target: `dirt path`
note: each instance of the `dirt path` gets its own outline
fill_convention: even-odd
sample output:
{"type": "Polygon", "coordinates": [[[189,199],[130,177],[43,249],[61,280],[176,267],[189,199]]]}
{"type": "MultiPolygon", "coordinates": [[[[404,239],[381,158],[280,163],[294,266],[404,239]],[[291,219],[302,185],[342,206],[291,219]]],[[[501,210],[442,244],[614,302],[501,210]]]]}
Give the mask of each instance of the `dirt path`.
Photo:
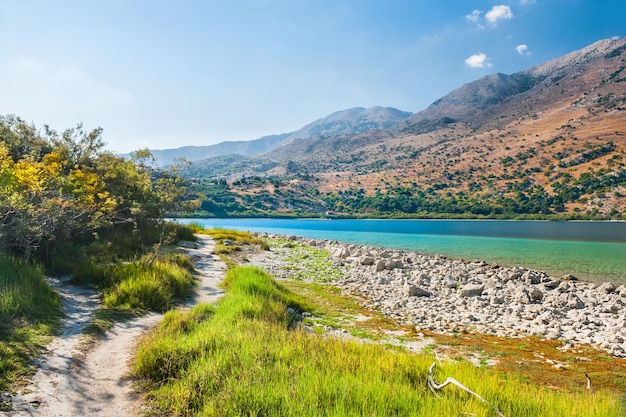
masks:
{"type": "MultiPolygon", "coordinates": [[[[97,293],[86,289],[65,284],[61,279],[50,282],[60,292],[67,317],[64,322],[61,335],[53,341],[39,361],[40,370],[34,378],[33,383],[12,399],[14,410],[0,414],[13,417],[32,416],[59,417],[130,417],[138,414],[141,406],[133,394],[131,383],[126,377],[129,360],[138,337],[161,319],[161,315],[151,314],[117,325],[93,348],[85,354],[80,349],[82,330],[99,306],[97,293]]],[[[213,253],[214,242],[209,237],[199,236],[198,249],[189,249],[189,254],[193,257],[200,280],[195,297],[187,306],[200,302],[214,302],[224,293],[218,286],[224,274],[225,266],[213,253]]]]}

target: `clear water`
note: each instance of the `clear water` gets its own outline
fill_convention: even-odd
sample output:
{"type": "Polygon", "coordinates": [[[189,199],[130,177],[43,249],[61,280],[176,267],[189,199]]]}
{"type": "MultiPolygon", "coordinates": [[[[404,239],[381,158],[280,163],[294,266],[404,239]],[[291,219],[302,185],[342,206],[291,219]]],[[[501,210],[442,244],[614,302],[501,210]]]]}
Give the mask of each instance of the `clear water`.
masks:
{"type": "Polygon", "coordinates": [[[179,219],[183,223],[198,223],[207,228],[216,228],[242,230],[334,240],[357,244],[415,251],[423,254],[442,255],[452,258],[468,260],[481,260],[506,266],[520,266],[542,270],[556,277],[571,273],[580,279],[597,282],[611,281],[617,284],[626,284],[626,222],[560,222],[526,221],[458,220],[306,220],[262,219],[179,219]]]}

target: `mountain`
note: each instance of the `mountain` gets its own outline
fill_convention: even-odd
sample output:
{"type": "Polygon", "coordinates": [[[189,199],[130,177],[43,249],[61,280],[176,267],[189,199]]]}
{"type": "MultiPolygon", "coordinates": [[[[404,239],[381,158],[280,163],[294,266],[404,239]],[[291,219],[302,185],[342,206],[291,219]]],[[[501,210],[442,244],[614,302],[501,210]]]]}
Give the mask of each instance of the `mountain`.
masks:
{"type": "Polygon", "coordinates": [[[335,122],[331,115],[301,129],[303,137],[288,135],[281,146],[260,155],[237,159],[236,168],[222,164],[227,169],[215,169],[220,163],[220,157],[199,162],[188,174],[197,181],[206,183],[217,177],[233,199],[248,206],[248,214],[307,212],[306,197],[316,197],[316,206],[338,213],[374,215],[431,214],[506,216],[559,213],[571,216],[626,216],[626,39],[599,41],[585,48],[514,74],[493,74],[457,88],[425,109],[391,126],[360,132],[337,129],[360,117],[344,113],[343,122],[335,122]]]}
{"type": "Polygon", "coordinates": [[[273,150],[284,144],[298,140],[316,136],[326,136],[346,134],[356,134],[378,129],[387,129],[395,126],[413,114],[393,108],[376,106],[368,109],[359,107],[336,112],[315,121],[294,132],[272,135],[249,141],[225,141],[214,145],[202,146],[186,146],[172,149],[156,150],[150,150],[160,167],[171,164],[177,158],[184,158],[190,161],[196,161],[234,154],[242,156],[248,156],[260,154],[273,150]]]}
{"type": "Polygon", "coordinates": [[[476,128],[492,123],[500,116],[522,110],[537,112],[549,109],[557,102],[595,89],[611,68],[623,77],[623,67],[620,63],[624,54],[625,40],[602,40],[582,49],[511,75],[496,73],[464,85],[438,100],[425,110],[417,113],[406,120],[399,128],[405,132],[418,133],[428,132],[448,124],[460,122],[476,128]]]}
{"type": "Polygon", "coordinates": [[[392,128],[412,115],[412,113],[403,111],[394,108],[378,106],[366,109],[358,107],[333,113],[326,117],[317,120],[290,134],[284,143],[299,139],[304,139],[319,136],[332,136],[364,133],[373,130],[383,130],[392,128]]]}
{"type": "Polygon", "coordinates": [[[178,148],[158,150],[149,150],[155,158],[157,165],[162,166],[170,165],[176,158],[184,158],[190,161],[196,161],[221,156],[234,154],[245,156],[259,154],[274,149],[285,141],[289,134],[279,134],[262,137],[258,139],[247,141],[225,141],[214,145],[200,146],[186,146],[178,148]]]}

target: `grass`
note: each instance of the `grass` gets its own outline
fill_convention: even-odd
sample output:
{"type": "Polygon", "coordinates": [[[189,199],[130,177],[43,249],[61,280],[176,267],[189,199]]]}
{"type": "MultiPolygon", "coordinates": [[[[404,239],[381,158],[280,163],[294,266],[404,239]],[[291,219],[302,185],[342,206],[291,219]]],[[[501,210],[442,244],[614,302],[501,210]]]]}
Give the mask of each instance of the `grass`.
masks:
{"type": "Polygon", "coordinates": [[[179,252],[169,252],[161,255],[152,262],[146,257],[139,260],[123,264],[117,263],[110,265],[97,265],[91,262],[83,265],[79,274],[74,277],[74,282],[85,283],[96,282],[98,287],[103,291],[102,301],[103,307],[96,312],[89,325],[85,328],[84,333],[94,337],[102,335],[118,322],[123,322],[143,314],[147,311],[164,312],[192,295],[196,279],[193,275],[194,267],[190,258],[179,252]]]}
{"type": "Polygon", "coordinates": [[[31,374],[32,370],[30,358],[36,355],[43,346],[44,342],[59,328],[61,315],[59,296],[46,283],[41,272],[34,267],[4,256],[0,256],[0,390],[6,390],[12,384],[31,374]]]}
{"type": "Polygon", "coordinates": [[[281,246],[289,249],[287,255],[287,259],[288,264],[284,267],[287,271],[292,279],[307,281],[324,282],[331,282],[339,279],[343,277],[343,273],[333,262],[329,257],[330,253],[327,249],[309,246],[287,241],[283,239],[271,239],[270,242],[273,246],[281,246]]]}
{"type": "MultiPolygon", "coordinates": [[[[189,311],[168,311],[162,325],[140,343],[133,373],[145,384],[153,415],[194,416],[390,416],[409,415],[432,416],[456,416],[461,415],[494,416],[494,411],[489,406],[453,387],[444,389],[440,399],[427,389],[428,369],[433,360],[430,356],[412,354],[376,344],[338,340],[309,333],[299,327],[293,311],[310,312],[319,309],[311,301],[296,295],[259,268],[238,266],[229,271],[225,281],[226,295],[216,306],[200,305],[189,311]]],[[[621,416],[624,412],[618,397],[606,392],[586,393],[555,392],[521,380],[517,374],[479,368],[465,361],[446,363],[437,368],[436,381],[440,382],[451,375],[492,403],[506,416],[621,416]]]]}
{"type": "Polygon", "coordinates": [[[119,266],[112,270],[114,285],[104,292],[103,304],[107,308],[119,308],[129,310],[165,311],[171,308],[177,300],[190,296],[195,279],[191,273],[193,266],[182,254],[169,254],[151,263],[135,262],[119,266]]]}
{"type": "Polygon", "coordinates": [[[237,261],[245,259],[245,253],[242,253],[244,248],[258,247],[262,250],[266,251],[270,250],[270,246],[267,240],[259,238],[249,232],[223,229],[205,229],[200,225],[196,224],[192,224],[187,226],[197,234],[203,234],[211,236],[216,242],[214,253],[219,256],[222,261],[227,265],[228,269],[234,268],[237,264],[237,261]]]}
{"type": "MultiPolygon", "coordinates": [[[[195,279],[192,274],[194,267],[189,257],[165,247],[155,260],[153,253],[130,262],[122,262],[125,256],[137,256],[137,241],[119,234],[81,248],[68,245],[46,267],[46,272],[73,273],[73,283],[91,285],[103,291],[103,308],[96,312],[85,332],[92,336],[100,335],[113,326],[115,322],[127,320],[145,311],[164,311],[172,307],[179,301],[191,295],[195,279]]],[[[32,358],[37,356],[45,344],[60,326],[62,314],[60,301],[56,292],[47,285],[40,269],[15,259],[0,255],[0,390],[6,391],[33,373],[32,358]]],[[[176,234],[175,240],[196,240],[191,231],[183,227],[167,225],[166,229],[171,235],[176,234]]]]}
{"type": "Polygon", "coordinates": [[[216,240],[216,247],[214,253],[221,255],[229,255],[241,251],[242,245],[259,245],[262,250],[269,250],[269,244],[264,240],[255,236],[249,232],[232,230],[216,229],[204,229],[197,225],[194,229],[198,233],[205,234],[210,236],[216,240]]]}

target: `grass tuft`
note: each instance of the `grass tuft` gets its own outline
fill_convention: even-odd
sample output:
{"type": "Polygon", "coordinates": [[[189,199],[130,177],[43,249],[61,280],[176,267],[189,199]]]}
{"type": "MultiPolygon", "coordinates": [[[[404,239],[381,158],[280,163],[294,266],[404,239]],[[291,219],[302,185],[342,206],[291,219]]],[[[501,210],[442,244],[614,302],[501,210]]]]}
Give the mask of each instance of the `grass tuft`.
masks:
{"type": "Polygon", "coordinates": [[[112,274],[111,280],[116,283],[105,291],[103,303],[106,308],[120,308],[132,310],[164,311],[172,307],[177,300],[183,299],[191,295],[194,278],[191,272],[193,265],[180,254],[169,254],[152,263],[136,262],[115,267],[110,270],[112,274]]]}

